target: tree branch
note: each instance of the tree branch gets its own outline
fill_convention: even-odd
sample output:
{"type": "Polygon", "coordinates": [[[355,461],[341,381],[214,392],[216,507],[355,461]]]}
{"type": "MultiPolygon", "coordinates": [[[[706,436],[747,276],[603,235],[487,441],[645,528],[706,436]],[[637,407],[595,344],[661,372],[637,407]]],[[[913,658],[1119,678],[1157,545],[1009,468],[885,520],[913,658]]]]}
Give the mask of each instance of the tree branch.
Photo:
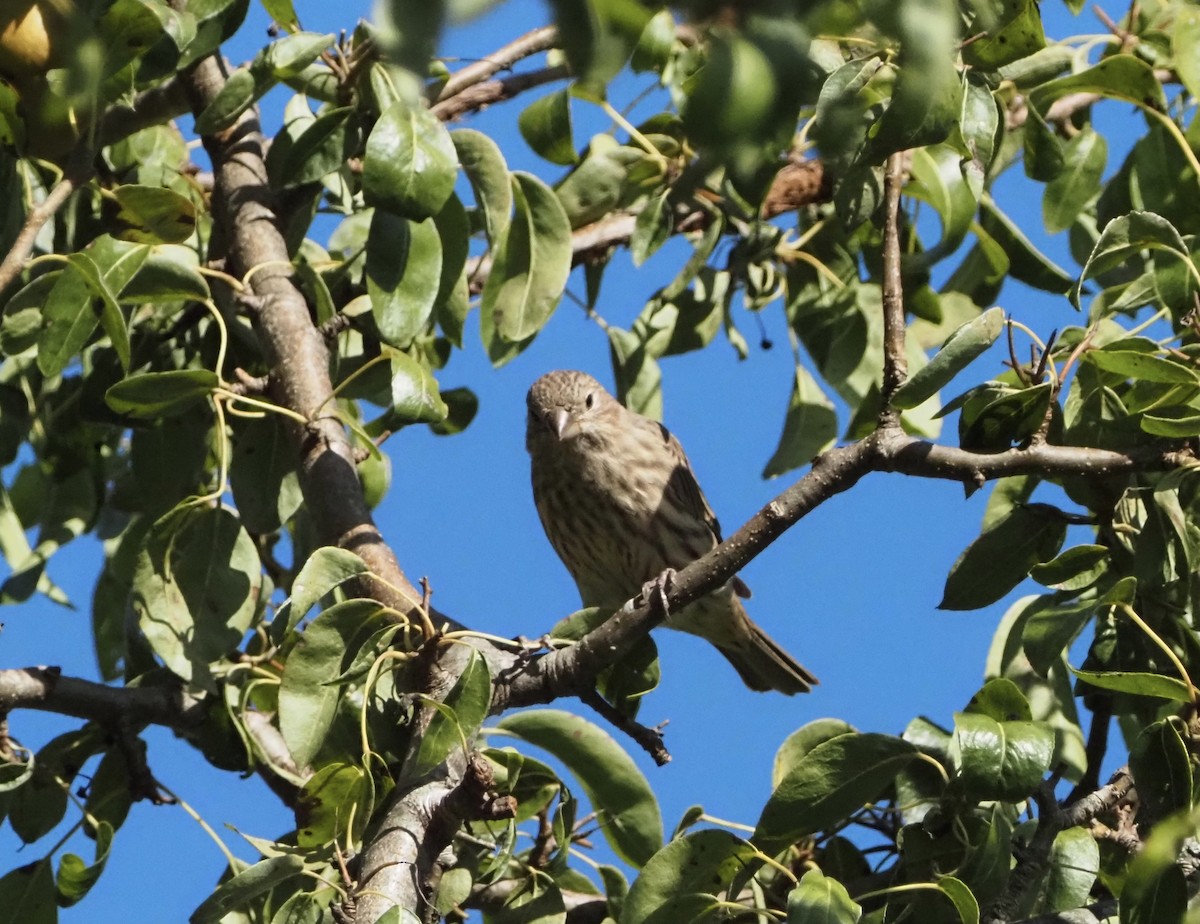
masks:
{"type": "MultiPolygon", "coordinates": [[[[335,412],[327,349],[312,320],[304,297],[294,282],[287,245],[275,219],[274,198],[267,179],[263,143],[255,111],[251,107],[230,129],[203,138],[214,167],[214,214],[227,242],[229,273],[244,278],[254,269],[248,285],[260,302],[249,301],[248,307],[272,376],[271,383],[275,401],[308,419],[305,427],[291,426],[297,449],[299,479],[307,510],[323,542],[355,551],[381,581],[365,581],[360,591],[402,614],[417,618],[421,595],[408,580],[375,525],[365,501],[344,427],[335,412]]],[[[223,62],[214,54],[195,64],[183,77],[193,111],[199,114],[211,104],[227,80],[223,62]]]]}
{"type": "Polygon", "coordinates": [[[444,99],[431,106],[431,112],[444,121],[450,121],[470,112],[479,111],[494,103],[509,99],[531,88],[555,81],[567,79],[571,73],[565,65],[557,65],[496,80],[491,80],[465,87],[455,95],[444,99]]]}
{"type": "Polygon", "coordinates": [[[68,715],[116,728],[123,725],[139,727],[155,723],[184,733],[202,720],[206,710],[202,700],[186,696],[181,689],[166,687],[114,687],[61,674],[57,667],[31,667],[19,669],[0,669],[0,715],[21,707],[68,715]]]}
{"type": "Polygon", "coordinates": [[[555,47],[559,40],[556,26],[543,26],[526,33],[483,58],[456,71],[437,92],[433,101],[439,104],[460,94],[470,87],[487,80],[499,71],[508,70],[517,62],[532,55],[555,47]]]}
{"type": "MultiPolygon", "coordinates": [[[[860,442],[830,450],[814,460],[811,471],[773,500],[719,546],[677,573],[665,595],[672,612],[723,585],[790,527],[831,497],[848,490],[869,472],[889,472],[975,484],[1016,474],[1036,474],[1046,477],[1074,475],[1105,475],[1174,468],[1196,461],[1188,451],[1121,452],[1046,444],[988,454],[937,445],[906,434],[898,425],[880,429],[860,442]]],[[[590,690],[599,671],[616,661],[661,620],[658,605],[634,600],[574,644],[492,675],[496,678],[491,712],[546,702],[564,696],[579,696],[590,690]]]]}
{"type": "Polygon", "coordinates": [[[884,194],[884,218],[882,256],[882,310],[884,327],[883,350],[882,396],[884,424],[898,423],[899,414],[891,405],[892,398],[907,378],[907,361],[905,353],[905,338],[906,334],[904,296],[901,273],[901,250],[899,240],[899,205],[904,178],[904,152],[896,152],[889,157],[885,169],[884,194]]]}
{"type": "Polygon", "coordinates": [[[1129,793],[1133,783],[1128,767],[1121,767],[1104,787],[1064,808],[1060,808],[1054,798],[1052,785],[1046,782],[1033,797],[1039,808],[1038,824],[1033,836],[1012,870],[1003,890],[993,900],[981,916],[982,924],[1009,924],[1026,893],[1043,875],[1049,862],[1054,841],[1059,833],[1069,828],[1088,825],[1099,815],[1111,810],[1129,793]]]}
{"type": "Polygon", "coordinates": [[[8,253],[0,264],[0,294],[6,289],[23,270],[33,249],[38,234],[47,221],[51,219],[77,189],[88,181],[94,173],[90,153],[80,149],[73,154],[61,179],[47,194],[43,200],[29,210],[22,225],[8,253]]]}

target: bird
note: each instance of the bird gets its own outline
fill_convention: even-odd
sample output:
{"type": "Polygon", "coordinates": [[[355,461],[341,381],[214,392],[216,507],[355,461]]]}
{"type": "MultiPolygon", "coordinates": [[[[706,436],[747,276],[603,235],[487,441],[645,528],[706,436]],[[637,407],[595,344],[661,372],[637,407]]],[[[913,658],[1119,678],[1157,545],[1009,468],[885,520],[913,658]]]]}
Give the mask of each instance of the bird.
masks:
{"type": "MultiPolygon", "coordinates": [[[[618,609],[662,575],[687,566],[722,542],[719,524],[703,493],[681,444],[662,424],[626,408],[591,375],[576,370],[556,370],[538,377],[527,394],[526,447],[530,455],[533,496],[546,536],[575,581],[584,606],[618,609]]],[[[665,625],[705,638],[723,654],[752,691],[807,692],[819,681],[750,619],[740,599],[751,594],[738,577],[666,618],[665,625]]]]}

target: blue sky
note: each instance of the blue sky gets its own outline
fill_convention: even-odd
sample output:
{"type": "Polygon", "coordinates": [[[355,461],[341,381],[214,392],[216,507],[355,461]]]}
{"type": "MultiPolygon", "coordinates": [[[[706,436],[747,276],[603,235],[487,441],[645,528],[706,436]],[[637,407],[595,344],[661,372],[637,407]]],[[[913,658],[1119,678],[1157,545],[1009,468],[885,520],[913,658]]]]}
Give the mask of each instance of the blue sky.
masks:
{"type": "MultiPolygon", "coordinates": [[[[946,726],[980,685],[991,633],[1010,600],[976,613],[937,612],[946,571],[978,532],[987,492],[965,500],[959,485],[874,474],[799,523],[742,573],[754,592],[749,613],[822,680],[814,694],[794,698],[749,692],[717,653],[695,637],[658,632],[664,680],[643,706],[642,719],[651,725],[669,718],[666,741],[674,762],[658,769],[635,748],[633,753],[659,796],[668,833],[687,806],[700,802],[711,815],[753,824],[769,793],[772,755],[788,733],[817,718],[835,716],[871,732],[899,733],[918,714],[946,726]]],[[[411,427],[385,444],[393,465],[393,487],[377,519],[411,579],[430,578],[436,606],[475,629],[502,636],[538,636],[579,604],[574,585],[543,536],[530,495],[523,439],[525,390],[536,377],[553,368],[583,368],[612,385],[604,332],[566,299],[531,348],[501,370],[492,370],[480,348],[472,314],[467,345],[438,376],[443,387],[471,386],[481,399],[479,416],[465,433],[448,439],[411,427]]],[[[741,324],[754,349],[744,362],[721,340],[701,353],[669,358],[663,362],[665,422],[679,438],[728,534],[802,473],[764,483],[758,476],[777,443],[787,404],[793,367],[781,307],[776,304],[762,314],[775,350],[760,351],[751,317],[741,324]]],[[[137,805],[116,838],[108,869],[82,906],[60,912],[64,922],[146,922],[183,920],[211,889],[225,863],[209,838],[181,808],[137,805]]],[[[58,664],[70,674],[95,677],[87,605],[98,562],[96,545],[83,540],[54,558],[49,569],[80,607],[72,612],[38,600],[1,614],[0,665],[58,664]]],[[[164,730],[150,730],[148,755],[155,774],[202,815],[240,856],[255,855],[226,825],[266,838],[291,829],[291,817],[259,781],[217,772],[164,730]]],[[[628,323],[681,259],[675,245],[635,272],[621,251],[606,276],[599,311],[615,323],[628,323]]],[[[536,23],[529,13],[542,5],[512,2],[445,36],[444,52],[466,58],[483,55],[536,23]]],[[[996,196],[1046,252],[1072,271],[1064,235],[1047,242],[1041,231],[1040,189],[1032,189],[1017,168],[996,196]]],[[[496,136],[512,169],[529,169],[550,180],[559,174],[533,156],[514,129],[523,98],[462,122],[496,136]]],[[[1041,334],[1077,320],[1065,303],[1012,283],[1000,301],[1041,334]]],[[[301,22],[312,31],[338,31],[370,11],[363,0],[335,4],[297,0],[301,22]]],[[[25,711],[12,716],[12,732],[33,749],[75,723],[25,711]]],[[[234,62],[248,58],[265,38],[267,18],[256,2],[239,41],[226,50],[234,62]]],[[[1103,30],[1089,12],[1073,26],[1058,0],[1043,5],[1050,37],[1103,30]]],[[[0,851],[5,868],[36,859],[56,835],[22,850],[8,828],[0,828],[0,851]]],[[[1129,106],[1101,106],[1109,126],[1131,118],[1129,106]]],[[[277,130],[281,97],[273,97],[266,108],[267,131],[277,130]]],[[[586,103],[576,106],[578,143],[587,141],[586,103]]],[[[1109,176],[1123,155],[1110,136],[1109,176]]],[[[90,858],[91,843],[78,838],[72,847],[90,858]]],[[[999,356],[980,360],[999,372],[999,356]]]]}

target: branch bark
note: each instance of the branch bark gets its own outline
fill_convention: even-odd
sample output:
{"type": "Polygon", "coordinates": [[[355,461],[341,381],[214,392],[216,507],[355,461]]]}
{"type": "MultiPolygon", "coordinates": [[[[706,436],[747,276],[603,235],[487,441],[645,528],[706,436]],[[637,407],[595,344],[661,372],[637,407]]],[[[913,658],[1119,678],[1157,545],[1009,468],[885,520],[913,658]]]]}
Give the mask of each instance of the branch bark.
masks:
{"type": "MultiPolygon", "coordinates": [[[[267,179],[263,141],[254,109],[250,109],[228,130],[202,139],[214,166],[214,215],[227,243],[229,272],[238,277],[249,277],[249,287],[257,298],[246,301],[272,375],[274,400],[307,419],[305,427],[291,427],[297,450],[299,479],[306,507],[323,542],[355,551],[383,581],[364,582],[362,593],[415,620],[422,595],[408,580],[375,525],[365,501],[344,427],[335,412],[327,350],[293,277],[288,249],[275,217],[274,198],[267,179]]],[[[199,115],[216,97],[227,80],[224,63],[215,54],[198,62],[183,78],[193,111],[199,115]]]]}
{"type": "Polygon", "coordinates": [[[6,289],[23,270],[35,244],[38,233],[66,202],[75,191],[89,180],[93,174],[90,153],[80,150],[73,155],[61,179],[47,194],[43,200],[30,208],[20,229],[9,251],[0,264],[0,294],[6,289]]]}
{"type": "Polygon", "coordinates": [[[179,731],[186,731],[203,719],[205,710],[202,700],[186,696],[181,689],[164,687],[114,687],[62,674],[56,667],[30,667],[19,669],[0,669],[0,715],[21,707],[63,714],[113,727],[125,725],[140,727],[151,724],[161,725],[179,731]]]}

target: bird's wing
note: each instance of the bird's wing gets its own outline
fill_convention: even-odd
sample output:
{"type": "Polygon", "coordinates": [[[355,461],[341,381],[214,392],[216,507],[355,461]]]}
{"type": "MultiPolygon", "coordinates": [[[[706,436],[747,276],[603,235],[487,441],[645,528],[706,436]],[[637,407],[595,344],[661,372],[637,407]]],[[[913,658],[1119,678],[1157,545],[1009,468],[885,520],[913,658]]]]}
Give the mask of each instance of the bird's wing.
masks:
{"type": "Polygon", "coordinates": [[[716,543],[722,542],[720,526],[716,516],[707,501],[690,465],[689,461],[681,445],[674,435],[663,425],[657,424],[666,447],[676,462],[676,467],[668,483],[666,490],[669,500],[676,508],[687,512],[706,524],[712,533],[716,543]]]}
{"type": "MultiPolygon", "coordinates": [[[[657,423],[667,447],[677,462],[675,471],[667,486],[668,498],[676,507],[687,511],[706,524],[712,535],[715,545],[723,541],[720,525],[695,476],[687,456],[677,438],[663,425],[657,423]]],[[[751,595],[750,588],[736,575],[732,582],[736,595],[748,599],[751,595]]]]}

